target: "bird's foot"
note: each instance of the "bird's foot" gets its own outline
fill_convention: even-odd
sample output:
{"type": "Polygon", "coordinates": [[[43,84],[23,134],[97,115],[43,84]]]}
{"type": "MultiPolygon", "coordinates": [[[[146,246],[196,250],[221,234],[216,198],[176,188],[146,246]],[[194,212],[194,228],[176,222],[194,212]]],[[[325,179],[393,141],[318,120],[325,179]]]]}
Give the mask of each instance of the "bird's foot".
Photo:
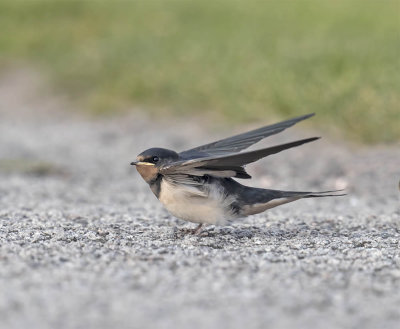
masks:
{"type": "Polygon", "coordinates": [[[203,224],[201,223],[194,229],[193,229],[191,233],[194,235],[199,235],[201,233],[203,224]]]}
{"type": "Polygon", "coordinates": [[[175,231],[176,233],[186,235],[186,234],[195,235],[200,235],[202,231],[203,224],[199,224],[196,228],[193,229],[187,228],[180,229],[175,231]]]}

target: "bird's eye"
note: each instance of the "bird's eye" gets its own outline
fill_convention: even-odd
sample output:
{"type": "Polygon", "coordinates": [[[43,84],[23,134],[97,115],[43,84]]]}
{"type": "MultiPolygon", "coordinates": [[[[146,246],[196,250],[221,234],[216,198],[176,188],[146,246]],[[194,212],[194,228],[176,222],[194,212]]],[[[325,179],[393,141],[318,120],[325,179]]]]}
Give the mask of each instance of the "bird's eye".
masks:
{"type": "Polygon", "coordinates": [[[159,160],[160,159],[156,156],[155,155],[152,159],[154,163],[158,162],[159,160]]]}

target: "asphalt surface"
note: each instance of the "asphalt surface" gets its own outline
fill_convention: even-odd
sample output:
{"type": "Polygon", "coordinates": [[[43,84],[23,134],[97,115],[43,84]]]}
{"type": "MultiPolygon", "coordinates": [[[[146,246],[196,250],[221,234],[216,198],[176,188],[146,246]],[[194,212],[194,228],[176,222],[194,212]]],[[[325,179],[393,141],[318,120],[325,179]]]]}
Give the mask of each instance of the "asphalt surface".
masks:
{"type": "MultiPolygon", "coordinates": [[[[251,127],[237,127],[221,131],[203,121],[187,120],[152,123],[146,116],[135,114],[125,117],[90,120],[69,113],[60,99],[41,95],[40,88],[32,88],[32,81],[22,73],[0,78],[0,328],[10,328],[313,328],[398,328],[400,320],[400,205],[399,200],[400,156],[399,147],[361,148],[326,139],[264,159],[248,168],[254,179],[246,183],[253,186],[296,190],[347,188],[348,197],[301,200],[237,222],[227,227],[208,227],[200,237],[184,234],[184,229],[196,226],[176,219],[165,211],[129,163],[144,149],[154,146],[172,147],[180,151],[251,127]]],[[[293,129],[262,145],[314,135],[313,131],[293,129]]]]}

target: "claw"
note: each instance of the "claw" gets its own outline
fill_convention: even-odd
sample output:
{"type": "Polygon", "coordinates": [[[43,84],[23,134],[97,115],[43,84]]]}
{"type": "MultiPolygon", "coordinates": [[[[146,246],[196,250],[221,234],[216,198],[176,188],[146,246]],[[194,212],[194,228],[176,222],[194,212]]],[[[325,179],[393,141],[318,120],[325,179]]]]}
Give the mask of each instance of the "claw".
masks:
{"type": "Polygon", "coordinates": [[[202,228],[203,224],[201,222],[192,232],[193,235],[199,235],[202,230],[202,228]]]}

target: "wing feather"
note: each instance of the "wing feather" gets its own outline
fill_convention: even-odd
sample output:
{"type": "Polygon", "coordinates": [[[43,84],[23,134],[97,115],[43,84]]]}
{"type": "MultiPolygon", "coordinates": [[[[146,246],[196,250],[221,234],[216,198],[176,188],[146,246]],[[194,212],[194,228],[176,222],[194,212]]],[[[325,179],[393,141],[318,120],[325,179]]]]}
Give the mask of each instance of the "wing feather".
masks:
{"type": "Polygon", "coordinates": [[[303,139],[258,150],[233,154],[218,156],[214,156],[199,158],[188,160],[183,160],[172,163],[160,168],[160,173],[165,175],[178,173],[196,176],[202,176],[206,170],[208,174],[215,176],[222,177],[219,175],[222,171],[225,175],[231,171],[232,175],[229,177],[247,178],[251,177],[245,172],[243,166],[258,160],[269,155],[275,154],[284,150],[304,144],[319,139],[319,137],[313,137],[311,138],[303,139]],[[241,177],[242,174],[245,177],[241,177]]]}
{"type": "Polygon", "coordinates": [[[221,155],[238,152],[269,136],[276,134],[292,126],[298,122],[306,119],[314,115],[314,113],[312,113],[274,124],[257,129],[220,140],[181,152],[180,154],[183,158],[187,158],[197,154],[200,152],[209,155],[221,155]]]}

